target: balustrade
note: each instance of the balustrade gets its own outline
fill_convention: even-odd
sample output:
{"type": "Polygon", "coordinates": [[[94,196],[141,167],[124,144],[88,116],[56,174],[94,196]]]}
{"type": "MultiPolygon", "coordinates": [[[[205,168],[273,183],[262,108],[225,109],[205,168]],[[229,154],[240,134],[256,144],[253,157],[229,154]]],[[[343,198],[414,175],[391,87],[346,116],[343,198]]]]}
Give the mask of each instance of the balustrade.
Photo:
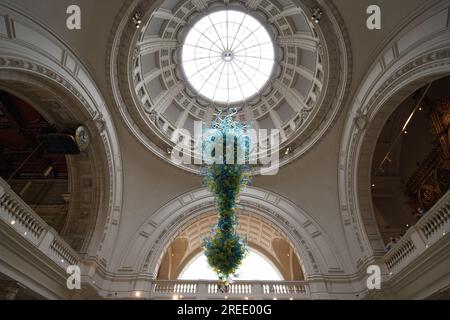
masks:
{"type": "Polygon", "coordinates": [[[450,228],[450,191],[448,191],[433,207],[429,209],[423,217],[419,220],[415,226],[411,227],[401,239],[392,248],[383,258],[390,273],[398,272],[405,266],[436,242],[448,233],[450,228]]]}
{"type": "Polygon", "coordinates": [[[75,265],[79,263],[80,259],[77,253],[59,236],[57,232],[47,225],[45,221],[36,214],[33,209],[24,202],[11,188],[4,180],[0,178],[0,219],[12,228],[19,234],[30,242],[50,258],[63,268],[65,268],[69,265],[75,265]]]}
{"type": "Polygon", "coordinates": [[[225,287],[221,282],[213,281],[194,281],[172,280],[156,280],[153,286],[152,296],[159,298],[172,298],[182,296],[186,298],[233,298],[274,298],[305,298],[309,297],[308,286],[307,282],[297,281],[292,282],[282,281],[237,281],[225,287]]]}

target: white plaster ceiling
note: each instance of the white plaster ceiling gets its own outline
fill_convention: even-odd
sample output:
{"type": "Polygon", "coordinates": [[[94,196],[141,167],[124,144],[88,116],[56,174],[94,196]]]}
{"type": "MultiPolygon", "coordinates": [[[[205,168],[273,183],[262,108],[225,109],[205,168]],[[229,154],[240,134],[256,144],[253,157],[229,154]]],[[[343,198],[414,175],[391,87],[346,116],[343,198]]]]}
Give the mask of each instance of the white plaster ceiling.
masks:
{"type": "MultiPolygon", "coordinates": [[[[109,80],[107,76],[108,46],[109,39],[114,36],[113,23],[133,1],[117,0],[57,0],[42,0],[38,1],[20,0],[4,0],[4,2],[19,8],[49,29],[71,47],[80,60],[84,63],[102,92],[110,109],[115,111],[115,106],[109,86],[109,80]],[[82,29],[78,31],[69,31],[65,24],[65,9],[71,4],[78,4],[82,10],[82,29]]],[[[325,229],[333,231],[339,244],[341,239],[336,229],[339,224],[337,216],[331,213],[339,212],[337,192],[337,177],[340,136],[344,121],[349,115],[343,112],[333,129],[319,144],[306,155],[291,165],[281,168],[280,175],[255,177],[254,185],[282,194],[298,205],[313,213],[319,222],[323,223],[325,229]]],[[[117,127],[122,151],[124,183],[124,219],[121,232],[125,238],[147,214],[156,210],[176,196],[199,185],[201,180],[193,175],[182,172],[176,168],[162,162],[137,139],[121,119],[119,112],[112,112],[113,119],[117,127]]],[[[405,22],[405,18],[418,11],[424,2],[420,0],[396,1],[384,1],[380,4],[382,11],[382,30],[369,31],[365,26],[367,16],[365,12],[367,7],[374,3],[370,0],[333,0],[332,2],[340,12],[348,33],[352,50],[353,71],[350,96],[355,92],[377,55],[405,22]]],[[[155,7],[163,1],[154,1],[150,3],[155,7]]]]}

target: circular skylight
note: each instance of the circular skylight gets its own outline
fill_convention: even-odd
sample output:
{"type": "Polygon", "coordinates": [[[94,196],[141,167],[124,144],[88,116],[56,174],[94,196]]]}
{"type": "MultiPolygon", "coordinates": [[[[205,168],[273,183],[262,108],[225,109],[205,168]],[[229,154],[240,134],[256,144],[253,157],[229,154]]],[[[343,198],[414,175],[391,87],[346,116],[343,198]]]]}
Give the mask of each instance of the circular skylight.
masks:
{"type": "Polygon", "coordinates": [[[188,33],[182,48],[182,64],[185,75],[192,86],[200,95],[213,101],[219,103],[229,104],[244,101],[258,93],[269,80],[274,64],[274,48],[271,38],[263,25],[253,17],[242,12],[230,10],[222,10],[208,15],[199,20],[188,33]]]}

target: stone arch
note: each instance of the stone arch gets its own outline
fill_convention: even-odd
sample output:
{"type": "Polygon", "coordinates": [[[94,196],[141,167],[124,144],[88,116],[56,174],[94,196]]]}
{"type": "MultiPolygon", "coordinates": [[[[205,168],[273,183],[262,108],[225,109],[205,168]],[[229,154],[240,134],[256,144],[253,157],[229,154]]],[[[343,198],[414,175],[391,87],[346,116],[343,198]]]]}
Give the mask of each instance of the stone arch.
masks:
{"type": "MultiPolygon", "coordinates": [[[[29,101],[51,123],[59,123],[63,120],[74,121],[87,126],[93,140],[93,144],[85,156],[95,159],[93,147],[102,150],[102,155],[90,164],[96,174],[92,176],[90,181],[81,179],[71,179],[76,182],[73,188],[83,187],[82,183],[98,185],[92,204],[94,213],[89,221],[88,240],[82,243],[80,247],[81,253],[98,260],[109,258],[114,243],[120,215],[122,191],[121,159],[118,138],[108,109],[100,91],[84,66],[71,49],[44,26],[37,21],[7,4],[1,4],[0,7],[4,15],[0,16],[8,30],[3,41],[2,51],[0,55],[0,87],[29,101]],[[45,97],[55,104],[43,103],[45,97]]],[[[73,167],[77,165],[73,163],[68,164],[73,167]]],[[[68,209],[75,212],[76,208],[68,209]]]]}
{"type": "Polygon", "coordinates": [[[375,219],[370,187],[371,183],[370,169],[376,143],[383,126],[393,111],[405,98],[424,85],[443,76],[450,74],[450,34],[448,27],[449,6],[447,2],[431,1],[425,5],[421,14],[409,18],[407,25],[403,24],[393,34],[389,43],[383,48],[358,89],[348,112],[349,116],[344,128],[341,143],[341,153],[339,161],[339,186],[340,208],[348,245],[355,261],[360,266],[384,254],[384,246],[375,219]]]}
{"type": "MultiPolygon", "coordinates": [[[[252,243],[249,243],[248,246],[251,249],[257,252],[267,260],[274,268],[280,276],[280,277],[285,279],[286,278],[282,272],[280,264],[272,258],[272,256],[263,248],[252,243]]],[[[179,274],[182,274],[188,266],[190,262],[191,262],[196,258],[202,254],[202,250],[203,249],[199,248],[198,249],[194,251],[188,256],[180,267],[178,271],[179,274]]]]}
{"type": "MultiPolygon", "coordinates": [[[[248,248],[258,252],[276,269],[282,278],[288,281],[299,281],[304,280],[302,267],[298,257],[295,253],[293,244],[277,229],[275,225],[259,215],[242,210],[238,210],[237,215],[239,222],[237,229],[238,234],[246,240],[248,248]]],[[[209,234],[211,226],[214,226],[217,222],[217,213],[213,211],[209,211],[188,222],[177,234],[170,244],[165,252],[160,265],[158,273],[158,279],[176,279],[191,261],[203,252],[202,245],[202,239],[209,234]]]]}
{"type": "MultiPolygon", "coordinates": [[[[334,272],[343,272],[343,265],[341,259],[328,236],[308,213],[281,196],[268,191],[248,186],[241,194],[238,208],[260,216],[271,223],[295,246],[294,250],[303,265],[305,279],[316,279],[334,272]]],[[[135,233],[122,255],[120,269],[129,272],[144,274],[148,277],[155,278],[163,255],[169,245],[182,227],[188,224],[198,217],[214,209],[214,199],[212,194],[205,189],[201,188],[187,193],[178,197],[150,215],[135,233]]]]}
{"type": "Polygon", "coordinates": [[[89,244],[94,231],[92,227],[96,223],[98,211],[103,211],[102,204],[108,180],[107,169],[104,165],[106,161],[103,153],[96,154],[95,151],[103,149],[101,141],[96,133],[96,126],[88,121],[87,115],[69,98],[65,95],[63,91],[39,76],[28,74],[21,71],[0,69],[0,88],[30,102],[34,109],[38,110],[51,125],[55,125],[59,130],[73,128],[80,124],[85,124],[92,136],[92,142],[87,150],[76,156],[65,156],[69,174],[68,185],[68,191],[70,195],[65,226],[59,233],[78,253],[85,253],[89,244]]]}
{"type": "MultiPolygon", "coordinates": [[[[271,255],[267,253],[267,251],[260,247],[254,244],[249,243],[248,248],[253,251],[258,253],[263,259],[269,263],[280,277],[282,279],[286,281],[286,279],[286,278],[282,271],[278,262],[274,261],[274,260],[271,255]]],[[[186,271],[189,266],[189,264],[199,257],[203,254],[201,248],[198,248],[198,250],[193,251],[180,267],[178,270],[179,275],[180,275],[185,271],[186,271]]],[[[291,280],[287,280],[288,281],[293,281],[291,280]]]]}

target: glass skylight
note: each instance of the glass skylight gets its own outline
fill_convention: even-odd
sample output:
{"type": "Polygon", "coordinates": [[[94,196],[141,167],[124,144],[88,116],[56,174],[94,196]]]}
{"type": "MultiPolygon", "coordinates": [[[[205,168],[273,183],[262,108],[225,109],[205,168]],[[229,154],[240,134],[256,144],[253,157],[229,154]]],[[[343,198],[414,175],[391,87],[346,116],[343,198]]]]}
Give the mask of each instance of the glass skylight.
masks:
{"type": "Polygon", "coordinates": [[[188,33],[182,48],[182,66],[188,81],[197,92],[204,97],[218,103],[229,104],[244,101],[259,92],[268,81],[274,65],[274,49],[272,41],[266,29],[261,23],[251,16],[242,12],[231,10],[222,10],[208,15],[199,20],[188,33]]]}

